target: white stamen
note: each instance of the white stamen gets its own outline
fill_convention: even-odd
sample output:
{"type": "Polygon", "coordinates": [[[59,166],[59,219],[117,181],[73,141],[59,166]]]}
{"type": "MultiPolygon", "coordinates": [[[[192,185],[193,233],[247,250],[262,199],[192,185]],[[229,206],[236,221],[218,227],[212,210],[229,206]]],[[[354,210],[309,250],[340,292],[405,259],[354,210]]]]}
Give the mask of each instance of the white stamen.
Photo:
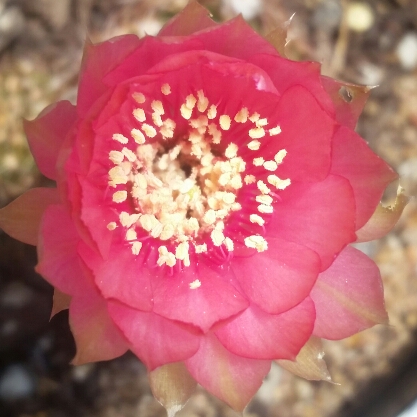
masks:
{"type": "Polygon", "coordinates": [[[119,133],[116,133],[112,135],[112,139],[119,142],[123,144],[127,144],[129,140],[128,139],[128,138],[123,135],[119,133]]]}

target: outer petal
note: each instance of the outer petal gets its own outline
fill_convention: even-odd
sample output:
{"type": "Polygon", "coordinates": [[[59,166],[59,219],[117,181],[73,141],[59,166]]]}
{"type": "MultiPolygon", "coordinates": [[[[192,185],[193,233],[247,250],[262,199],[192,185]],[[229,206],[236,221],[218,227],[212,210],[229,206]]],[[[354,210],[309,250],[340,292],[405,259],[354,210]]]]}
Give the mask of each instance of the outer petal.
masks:
{"type": "Polygon", "coordinates": [[[384,207],[381,202],[369,220],[361,229],[356,232],[357,236],[357,242],[364,242],[380,238],[389,232],[395,225],[408,202],[409,198],[404,194],[404,190],[399,186],[397,193],[397,197],[393,206],[384,207]]]}
{"type": "Polygon", "coordinates": [[[152,308],[152,295],[150,281],[152,274],[147,268],[143,266],[143,259],[132,255],[130,248],[124,246],[120,243],[119,245],[114,245],[111,251],[109,258],[104,259],[94,251],[84,244],[80,244],[79,249],[79,253],[84,262],[91,270],[96,284],[100,290],[104,298],[111,299],[116,299],[135,308],[144,311],[150,311],[152,308]]]}
{"type": "Polygon", "coordinates": [[[197,329],[192,326],[178,323],[164,318],[154,313],[147,313],[138,311],[123,305],[117,302],[109,301],[109,308],[110,315],[129,341],[131,350],[142,360],[149,370],[153,370],[158,367],[168,363],[182,361],[194,355],[199,348],[200,336],[197,329]]]}
{"type": "Polygon", "coordinates": [[[56,289],[54,289],[53,300],[53,304],[50,319],[61,311],[68,309],[70,306],[71,298],[72,297],[56,289]]]}
{"type": "Polygon", "coordinates": [[[315,336],[335,340],[344,338],[379,323],[386,323],[388,319],[384,306],[383,289],[379,270],[375,263],[364,254],[355,248],[347,247],[339,255],[330,267],[320,275],[311,293],[312,298],[315,304],[317,316],[314,331],[315,336]]]}
{"type": "Polygon", "coordinates": [[[214,332],[222,344],[231,352],[238,355],[250,358],[265,359],[295,359],[301,348],[310,337],[314,327],[315,311],[313,301],[308,297],[302,303],[290,310],[282,314],[274,315],[266,313],[254,305],[250,307],[234,319],[227,322],[214,332]]]}
{"type": "Polygon", "coordinates": [[[83,269],[82,264],[77,252],[79,236],[66,208],[60,205],[50,205],[46,210],[41,222],[40,231],[40,237],[38,247],[38,263],[36,267],[36,271],[41,274],[44,278],[60,291],[70,295],[83,295],[87,289],[91,287],[92,283],[90,282],[83,269]]]}
{"type": "Polygon", "coordinates": [[[323,359],[324,353],[322,347],[321,339],[313,336],[309,340],[302,348],[297,356],[295,361],[283,360],[278,360],[277,362],[280,366],[294,374],[308,380],[320,380],[331,381],[331,378],[324,360],[323,359]]]}
{"type": "Polygon", "coordinates": [[[65,138],[70,131],[74,124],[77,116],[76,109],[69,101],[60,101],[45,108],[34,121],[30,121],[24,120],[23,125],[28,140],[29,146],[39,170],[47,177],[54,180],[56,179],[56,166],[59,150],[65,138]]]}
{"type": "Polygon", "coordinates": [[[356,229],[361,228],[371,216],[381,199],[383,193],[388,184],[397,178],[398,176],[387,163],[375,154],[373,152],[362,138],[353,131],[345,127],[340,127],[334,135],[331,173],[347,178],[352,186],[355,198],[356,206],[356,229]]]}
{"type": "Polygon", "coordinates": [[[184,9],[169,21],[161,30],[157,36],[186,36],[198,31],[200,31],[218,25],[210,17],[209,11],[194,0],[191,0],[184,9]]]}
{"type": "Polygon", "coordinates": [[[234,410],[242,411],[246,406],[259,388],[264,378],[270,370],[271,362],[266,360],[250,359],[245,358],[235,355],[224,348],[213,334],[206,334],[202,340],[198,352],[192,357],[185,362],[188,369],[193,378],[208,391],[231,406],[234,410]]]}
{"type": "Polygon", "coordinates": [[[184,363],[182,362],[176,362],[159,367],[149,373],[149,377],[151,389],[154,396],[167,410],[168,417],[175,417],[176,413],[182,409],[194,391],[197,384],[188,371],[184,363]]]}
{"type": "Polygon", "coordinates": [[[93,104],[108,88],[102,81],[105,75],[114,68],[139,46],[141,42],[137,36],[133,35],[123,35],[98,44],[94,45],[88,40],[85,45],[81,71],[80,75],[77,105],[77,111],[79,115],[85,115],[93,104]]]}
{"type": "Polygon", "coordinates": [[[370,94],[371,88],[366,86],[362,86],[341,82],[325,76],[321,78],[323,86],[332,99],[335,106],[336,116],[336,120],[342,125],[354,129],[357,123],[357,121],[370,94]]]}
{"type": "Polygon", "coordinates": [[[38,241],[38,237],[41,220],[43,214],[49,205],[59,203],[59,196],[57,190],[53,188],[35,188],[29,190],[4,208],[0,209],[0,227],[10,236],[25,243],[33,245],[37,245],[38,241]]]}
{"type": "Polygon", "coordinates": [[[290,309],[306,298],[314,284],[319,272],[321,264],[318,255],[307,247],[276,238],[268,238],[268,251],[259,253],[249,258],[234,258],[231,265],[232,269],[246,294],[250,299],[265,311],[272,314],[277,314],[290,309]]]}
{"type": "Polygon", "coordinates": [[[335,255],[339,252],[349,243],[355,241],[355,206],[352,188],[346,179],[330,175],[324,181],[312,184],[300,183],[292,183],[282,194],[282,200],[274,206],[274,213],[270,222],[267,227],[267,235],[280,237],[284,239],[304,245],[318,253],[322,262],[321,270],[325,270],[332,262],[335,255]]]}
{"type": "Polygon", "coordinates": [[[72,363],[78,365],[85,363],[112,359],[125,353],[128,349],[127,342],[108,314],[106,303],[99,294],[91,289],[82,296],[77,296],[73,297],[70,305],[69,314],[70,327],[75,339],[77,351],[72,363]]]}
{"type": "Polygon", "coordinates": [[[273,160],[277,152],[284,149],[287,151],[287,155],[277,171],[278,176],[283,179],[289,178],[293,181],[319,181],[324,179],[328,174],[331,162],[331,141],[335,126],[334,122],[322,109],[316,100],[308,90],[300,86],[296,86],[287,90],[281,98],[275,110],[282,132],[278,135],[263,139],[264,146],[257,152],[251,154],[252,157],[262,157],[266,160],[273,160]]]}
{"type": "Polygon", "coordinates": [[[199,327],[206,333],[213,324],[222,319],[226,319],[240,312],[250,304],[234,286],[229,272],[222,268],[213,268],[201,261],[196,268],[191,267],[185,268],[183,273],[176,273],[173,277],[163,276],[153,279],[154,284],[156,280],[154,292],[154,312],[170,319],[192,324],[199,327]]]}
{"type": "Polygon", "coordinates": [[[271,43],[277,51],[281,56],[285,57],[285,48],[287,41],[287,31],[288,21],[281,26],[277,27],[266,35],[265,38],[269,43],[271,43]]]}

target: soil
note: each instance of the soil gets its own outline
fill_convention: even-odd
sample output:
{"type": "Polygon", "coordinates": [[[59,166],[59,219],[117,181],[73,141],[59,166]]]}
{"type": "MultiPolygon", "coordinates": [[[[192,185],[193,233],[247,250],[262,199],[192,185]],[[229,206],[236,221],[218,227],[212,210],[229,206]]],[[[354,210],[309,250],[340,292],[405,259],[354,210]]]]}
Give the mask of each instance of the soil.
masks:
{"type": "MultiPolygon", "coordinates": [[[[256,7],[250,22],[263,35],[295,14],[290,25],[287,54],[291,59],[320,61],[326,75],[359,84],[378,85],[372,92],[357,128],[373,149],[393,166],[401,175],[401,183],[409,195],[417,195],[417,2],[413,0],[372,0],[363,2],[327,0],[256,0],[240,2],[247,8],[256,7]]],[[[67,311],[61,312],[50,321],[52,288],[34,272],[36,253],[34,248],[12,240],[0,230],[0,417],[163,417],[166,411],[152,398],[144,366],[130,353],[112,361],[74,367],[68,364],[76,351],[69,328],[67,311]]],[[[186,0],[0,0],[0,207],[30,187],[49,184],[38,172],[30,155],[22,129],[22,118],[34,118],[47,105],[59,99],[76,100],[76,86],[84,39],[88,36],[94,42],[124,33],[155,34],[167,19],[186,5],[186,0]]],[[[362,245],[361,249],[374,258],[380,267],[385,287],[386,303],[391,326],[379,326],[342,341],[325,343],[326,360],[334,381],[341,385],[304,381],[275,366],[257,395],[245,411],[245,417],[393,417],[417,395],[417,206],[412,200],[394,231],[382,240],[362,245]]],[[[239,415],[199,388],[179,416],[199,417],[234,416],[239,415]]],[[[220,22],[236,14],[231,0],[201,0],[220,22]]]]}

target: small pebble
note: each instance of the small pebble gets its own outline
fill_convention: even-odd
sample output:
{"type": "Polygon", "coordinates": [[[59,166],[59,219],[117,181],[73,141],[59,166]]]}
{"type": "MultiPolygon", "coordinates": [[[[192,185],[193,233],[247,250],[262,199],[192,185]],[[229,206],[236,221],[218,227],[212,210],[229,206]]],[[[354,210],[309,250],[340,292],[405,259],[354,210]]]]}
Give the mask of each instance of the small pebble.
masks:
{"type": "Polygon", "coordinates": [[[242,14],[245,20],[250,20],[256,18],[260,13],[262,8],[262,4],[261,0],[224,0],[225,5],[229,5],[235,14],[242,14]]]}
{"type": "Polygon", "coordinates": [[[400,41],[397,46],[396,51],[397,56],[403,69],[411,71],[417,68],[417,32],[410,32],[405,34],[400,41]]]}
{"type": "Polygon", "coordinates": [[[349,4],[347,10],[347,24],[350,29],[356,32],[364,32],[370,29],[374,22],[374,16],[372,8],[368,4],[360,2],[353,2],[349,4]]]}
{"type": "Polygon", "coordinates": [[[35,387],[34,379],[28,370],[23,365],[10,365],[0,376],[0,399],[4,401],[12,401],[21,400],[28,397],[34,393],[35,387]]]}

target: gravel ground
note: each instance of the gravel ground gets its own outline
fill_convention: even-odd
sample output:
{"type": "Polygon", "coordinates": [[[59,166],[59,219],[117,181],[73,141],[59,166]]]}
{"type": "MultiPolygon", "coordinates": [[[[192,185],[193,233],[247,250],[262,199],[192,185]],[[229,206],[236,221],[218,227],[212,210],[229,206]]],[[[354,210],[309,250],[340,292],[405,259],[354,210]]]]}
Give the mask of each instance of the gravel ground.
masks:
{"type": "MultiPolygon", "coordinates": [[[[290,27],[291,41],[287,48],[288,56],[295,59],[313,59],[322,62],[325,74],[351,82],[380,86],[373,90],[358,127],[359,134],[402,175],[401,183],[410,195],[417,195],[417,2],[413,0],[372,0],[364,2],[325,0],[209,0],[200,2],[210,8],[217,20],[224,20],[241,11],[262,34],[296,13],[290,27]]],[[[68,364],[74,353],[74,345],[67,324],[67,313],[62,311],[49,322],[52,288],[33,272],[36,256],[34,249],[12,240],[0,232],[0,417],[155,417],[164,415],[164,409],[151,397],[144,366],[131,353],[110,362],[73,367],[68,364]]],[[[21,125],[22,118],[34,118],[47,104],[62,98],[74,100],[83,41],[87,35],[95,42],[125,32],[155,34],[166,20],[185,5],[186,0],[14,0],[0,0],[0,207],[28,188],[48,183],[37,171],[27,147],[21,125]]],[[[343,417],[364,416],[392,417],[417,394],[417,372],[413,366],[417,350],[417,206],[411,202],[393,233],[378,242],[371,242],[361,247],[380,265],[385,286],[386,300],[392,326],[379,326],[345,340],[325,343],[326,357],[333,380],[341,385],[306,382],[275,366],[262,388],[245,412],[245,417],[343,417]],[[385,401],[396,388],[398,379],[407,370],[410,378],[396,400],[385,401]]],[[[199,389],[179,416],[187,417],[227,417],[238,415],[199,389]]]]}

